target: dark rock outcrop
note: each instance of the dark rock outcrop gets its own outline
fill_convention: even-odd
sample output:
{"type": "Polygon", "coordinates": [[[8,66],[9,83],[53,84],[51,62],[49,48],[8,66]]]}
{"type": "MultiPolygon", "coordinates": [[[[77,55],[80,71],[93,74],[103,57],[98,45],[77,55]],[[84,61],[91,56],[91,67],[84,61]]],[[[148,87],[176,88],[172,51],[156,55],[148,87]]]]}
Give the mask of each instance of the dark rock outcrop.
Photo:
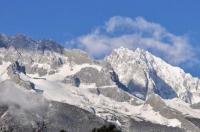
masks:
{"type": "Polygon", "coordinates": [[[41,95],[30,92],[26,92],[19,88],[17,88],[15,83],[9,81],[1,82],[0,93],[0,131],[5,132],[3,131],[21,132],[58,132],[62,130],[69,132],[88,132],[92,131],[92,129],[100,127],[107,124],[107,122],[91,113],[75,106],[69,105],[69,104],[45,100],[41,95]],[[17,95],[13,98],[9,96],[17,95]]]}
{"type": "Polygon", "coordinates": [[[63,82],[68,83],[75,82],[75,79],[79,79],[80,81],[80,83],[90,84],[95,83],[97,87],[108,86],[116,84],[112,81],[111,77],[111,73],[110,75],[109,71],[106,71],[102,69],[103,70],[99,71],[97,69],[89,67],[85,67],[87,68],[82,68],[80,71],[75,74],[71,76],[67,76],[64,80],[63,82]]]}
{"type": "Polygon", "coordinates": [[[11,80],[13,81],[24,88],[28,89],[29,90],[34,89],[35,87],[33,83],[29,81],[25,81],[20,78],[19,73],[21,73],[25,74],[25,67],[19,64],[19,62],[15,61],[17,62],[12,63],[7,69],[7,73],[11,80]]]}

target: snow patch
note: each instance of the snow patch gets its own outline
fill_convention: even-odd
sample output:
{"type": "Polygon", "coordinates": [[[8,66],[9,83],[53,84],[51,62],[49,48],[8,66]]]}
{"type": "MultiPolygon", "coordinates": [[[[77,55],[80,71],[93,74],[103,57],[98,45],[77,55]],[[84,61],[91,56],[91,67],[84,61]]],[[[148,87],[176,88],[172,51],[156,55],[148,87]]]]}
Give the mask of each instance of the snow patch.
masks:
{"type": "Polygon", "coordinates": [[[9,77],[7,73],[7,70],[8,66],[12,63],[8,62],[4,62],[3,60],[2,65],[0,65],[0,82],[5,80],[8,79],[9,79],[9,77]]]}
{"type": "Polygon", "coordinates": [[[186,103],[183,101],[177,98],[170,100],[165,100],[166,105],[168,105],[170,107],[183,113],[184,115],[196,118],[199,118],[200,120],[200,109],[192,109],[190,106],[190,104],[186,103]]]}

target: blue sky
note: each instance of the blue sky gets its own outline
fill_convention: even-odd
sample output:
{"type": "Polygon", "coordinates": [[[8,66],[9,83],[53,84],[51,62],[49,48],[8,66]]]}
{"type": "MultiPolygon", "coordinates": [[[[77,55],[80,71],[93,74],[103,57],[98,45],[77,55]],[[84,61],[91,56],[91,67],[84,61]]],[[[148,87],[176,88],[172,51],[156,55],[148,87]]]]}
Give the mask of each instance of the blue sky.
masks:
{"type": "MultiPolygon", "coordinates": [[[[119,25],[123,28],[123,32],[108,32],[105,28],[110,21],[115,20],[120,21],[127,19],[134,23],[144,21],[153,28],[151,24],[155,25],[162,28],[156,28],[155,32],[161,29],[165,29],[161,33],[167,36],[167,39],[172,39],[174,41],[168,44],[173,46],[167,48],[169,49],[177,48],[178,43],[177,39],[184,43],[182,47],[174,50],[180,50],[180,54],[175,54],[175,51],[168,53],[160,48],[163,46],[161,42],[159,48],[154,46],[146,46],[146,44],[142,44],[144,48],[152,50],[152,52],[174,65],[180,66],[194,75],[200,77],[199,54],[198,50],[200,39],[200,25],[199,27],[200,19],[200,0],[195,0],[191,1],[187,0],[168,0],[164,1],[158,0],[103,0],[1,0],[0,9],[0,32],[4,33],[8,35],[13,35],[18,33],[25,34],[34,38],[39,39],[41,38],[52,39],[66,45],[71,44],[71,39],[74,43],[79,43],[77,47],[83,47],[79,45],[86,44],[82,46],[90,46],[89,42],[96,42],[94,41],[102,42],[107,41],[120,42],[122,38],[128,38],[135,34],[136,29],[131,26],[131,34],[129,31],[129,27],[125,28],[127,23],[123,21],[123,25],[119,25]],[[195,57],[195,60],[191,61],[189,60],[195,57]],[[97,29],[101,30],[96,34],[97,29]],[[121,16],[117,18],[117,20],[115,16],[121,16]],[[123,34],[129,34],[129,36],[125,35],[123,34]],[[113,34],[116,36],[113,38],[113,34]]],[[[146,42],[146,32],[150,32],[137,27],[136,27],[140,34],[143,34],[139,38],[143,41],[145,37],[144,43],[146,42]]],[[[91,55],[97,55],[90,52],[90,48],[86,47],[82,48],[91,53],[91,55]]],[[[105,45],[104,49],[100,50],[104,53],[110,52],[104,50],[108,45],[105,45]]],[[[150,35],[151,41],[155,40],[155,36],[150,35]]],[[[110,43],[108,48],[112,49],[113,45],[110,43]]],[[[166,37],[158,42],[166,41],[166,37]]],[[[128,44],[127,46],[131,48],[135,48],[135,46],[131,46],[128,44]]]]}

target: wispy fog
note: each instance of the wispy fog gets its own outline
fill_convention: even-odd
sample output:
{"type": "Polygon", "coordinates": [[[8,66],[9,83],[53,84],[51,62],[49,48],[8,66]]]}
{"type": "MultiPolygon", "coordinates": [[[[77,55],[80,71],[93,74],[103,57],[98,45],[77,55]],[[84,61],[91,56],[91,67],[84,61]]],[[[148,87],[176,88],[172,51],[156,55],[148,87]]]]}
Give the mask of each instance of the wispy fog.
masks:
{"type": "Polygon", "coordinates": [[[49,104],[48,103],[42,96],[35,93],[31,91],[27,91],[27,90],[22,88],[22,87],[17,86],[17,85],[10,81],[5,81],[1,83],[0,84],[0,107],[7,106],[8,108],[8,113],[12,115],[14,117],[18,117],[22,118],[23,123],[30,123],[31,120],[36,117],[42,120],[46,113],[45,113],[47,109],[49,104]]]}

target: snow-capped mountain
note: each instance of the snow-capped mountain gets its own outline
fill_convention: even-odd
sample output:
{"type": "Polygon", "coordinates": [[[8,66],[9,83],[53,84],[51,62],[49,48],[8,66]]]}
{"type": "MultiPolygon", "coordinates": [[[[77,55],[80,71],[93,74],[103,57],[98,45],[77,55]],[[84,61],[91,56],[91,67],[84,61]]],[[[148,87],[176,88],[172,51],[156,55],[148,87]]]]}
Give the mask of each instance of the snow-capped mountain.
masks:
{"type": "Polygon", "coordinates": [[[174,132],[191,131],[198,132],[200,128],[200,92],[199,79],[193,77],[177,67],[171,66],[161,59],[142,49],[137,49],[134,51],[124,48],[115,49],[112,53],[103,60],[93,60],[84,52],[80,50],[70,49],[65,48],[53,41],[47,40],[34,40],[23,35],[11,36],[0,34],[0,115],[0,130],[5,131],[58,131],[62,130],[71,131],[79,131],[83,132],[90,131],[95,128],[99,128],[110,123],[116,125],[115,131],[135,132],[146,131],[170,131],[174,132]]]}
{"type": "Polygon", "coordinates": [[[114,50],[112,54],[105,59],[112,65],[114,70],[118,76],[120,81],[127,86],[129,92],[138,97],[143,99],[147,98],[149,94],[154,93],[158,94],[161,98],[166,99],[170,99],[178,97],[188,103],[196,103],[200,102],[200,88],[199,79],[193,77],[189,74],[185,73],[182,69],[178,67],[174,67],[168,64],[160,58],[156,57],[147,51],[141,49],[137,49],[134,51],[129,50],[125,48],[121,47],[121,48],[114,50]]]}

